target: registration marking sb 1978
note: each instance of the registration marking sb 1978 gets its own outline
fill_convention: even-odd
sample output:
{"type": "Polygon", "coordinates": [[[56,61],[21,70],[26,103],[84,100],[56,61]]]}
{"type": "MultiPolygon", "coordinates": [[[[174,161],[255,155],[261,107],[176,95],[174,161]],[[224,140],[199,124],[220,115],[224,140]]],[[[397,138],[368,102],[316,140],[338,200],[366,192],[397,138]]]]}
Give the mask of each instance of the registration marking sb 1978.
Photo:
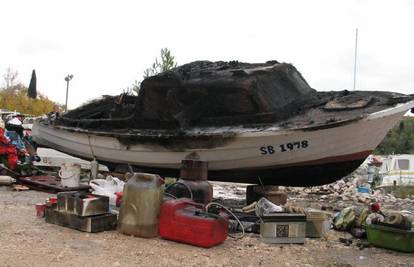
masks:
{"type": "Polygon", "coordinates": [[[301,141],[291,142],[279,145],[280,146],[271,146],[273,145],[264,146],[260,147],[261,154],[264,155],[270,155],[276,153],[277,151],[282,152],[286,152],[294,150],[303,149],[305,149],[309,147],[309,143],[307,140],[303,140],[301,141]]]}

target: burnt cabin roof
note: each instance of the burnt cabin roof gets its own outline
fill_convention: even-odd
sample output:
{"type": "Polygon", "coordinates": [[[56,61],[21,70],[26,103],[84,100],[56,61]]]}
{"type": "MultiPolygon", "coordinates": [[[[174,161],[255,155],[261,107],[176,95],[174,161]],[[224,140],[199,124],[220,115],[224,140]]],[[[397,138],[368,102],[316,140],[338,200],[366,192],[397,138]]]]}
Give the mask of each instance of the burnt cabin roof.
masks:
{"type": "MultiPolygon", "coordinates": [[[[372,101],[372,92],[318,92],[310,87],[302,76],[293,65],[274,61],[256,64],[243,63],[235,61],[223,62],[196,61],[147,78],[141,84],[141,88],[138,96],[122,95],[114,97],[107,96],[78,108],[67,113],[55,122],[59,125],[96,129],[119,129],[123,128],[142,129],[183,129],[196,126],[224,126],[269,123],[280,122],[304,113],[316,107],[321,107],[331,100],[343,98],[345,102],[356,102],[367,98],[366,105],[380,101],[372,101]]],[[[389,97],[389,93],[376,94],[377,98],[382,95],[389,97]]]]}

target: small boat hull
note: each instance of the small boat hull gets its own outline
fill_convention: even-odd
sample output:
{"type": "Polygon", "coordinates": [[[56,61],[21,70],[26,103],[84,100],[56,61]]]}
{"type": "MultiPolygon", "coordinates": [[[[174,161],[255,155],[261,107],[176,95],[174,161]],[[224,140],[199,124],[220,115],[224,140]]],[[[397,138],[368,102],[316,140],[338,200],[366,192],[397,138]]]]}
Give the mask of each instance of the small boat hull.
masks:
{"type": "Polygon", "coordinates": [[[193,132],[191,137],[194,141],[188,148],[163,145],[162,135],[150,142],[138,142],[127,143],[122,140],[128,139],[129,133],[94,132],[73,128],[49,125],[36,122],[32,130],[34,139],[38,143],[81,158],[90,159],[96,157],[101,163],[105,163],[110,167],[117,165],[130,164],[143,171],[153,172],[166,176],[178,176],[181,160],[196,153],[203,160],[207,161],[209,165],[209,179],[213,180],[265,184],[306,186],[330,183],[345,176],[357,168],[382,140],[390,129],[401,119],[405,112],[414,106],[412,101],[391,108],[370,114],[357,120],[342,121],[320,126],[291,129],[282,129],[270,126],[266,128],[256,128],[226,129],[232,135],[224,136],[218,128],[199,129],[198,133],[202,132],[202,138],[193,132]]]}

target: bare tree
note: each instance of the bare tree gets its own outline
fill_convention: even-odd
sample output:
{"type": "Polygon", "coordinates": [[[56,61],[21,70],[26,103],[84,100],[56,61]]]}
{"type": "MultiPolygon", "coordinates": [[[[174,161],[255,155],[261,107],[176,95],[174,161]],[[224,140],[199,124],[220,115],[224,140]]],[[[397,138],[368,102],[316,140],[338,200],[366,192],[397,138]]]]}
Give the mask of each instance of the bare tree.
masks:
{"type": "Polygon", "coordinates": [[[7,89],[15,86],[18,85],[18,79],[17,81],[18,73],[18,72],[14,70],[10,67],[9,66],[6,70],[6,72],[3,76],[5,83],[5,88],[7,89]]]}

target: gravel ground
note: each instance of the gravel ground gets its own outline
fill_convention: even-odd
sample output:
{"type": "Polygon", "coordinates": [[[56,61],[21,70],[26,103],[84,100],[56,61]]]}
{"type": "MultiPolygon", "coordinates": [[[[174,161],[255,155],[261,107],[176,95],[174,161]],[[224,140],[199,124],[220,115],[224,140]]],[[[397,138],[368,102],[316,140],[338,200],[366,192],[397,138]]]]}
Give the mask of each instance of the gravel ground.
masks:
{"type": "Polygon", "coordinates": [[[205,249],[163,240],[159,238],[145,239],[126,236],[114,231],[92,234],[85,233],[50,224],[35,216],[35,204],[44,201],[50,194],[34,191],[17,192],[11,191],[9,187],[0,187],[0,266],[7,266],[376,266],[414,266],[414,255],[401,253],[375,248],[368,248],[360,250],[354,245],[347,247],[338,241],[339,237],[348,237],[347,233],[336,232],[332,230],[326,238],[318,239],[306,239],[305,245],[270,245],[262,243],[257,235],[248,235],[241,240],[227,239],[223,244],[209,249],[205,249]]]}

